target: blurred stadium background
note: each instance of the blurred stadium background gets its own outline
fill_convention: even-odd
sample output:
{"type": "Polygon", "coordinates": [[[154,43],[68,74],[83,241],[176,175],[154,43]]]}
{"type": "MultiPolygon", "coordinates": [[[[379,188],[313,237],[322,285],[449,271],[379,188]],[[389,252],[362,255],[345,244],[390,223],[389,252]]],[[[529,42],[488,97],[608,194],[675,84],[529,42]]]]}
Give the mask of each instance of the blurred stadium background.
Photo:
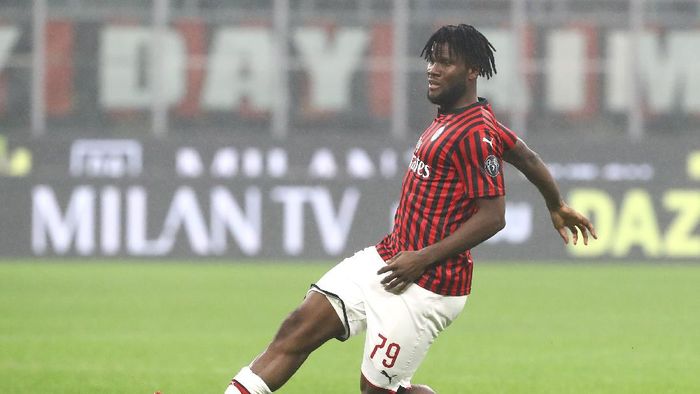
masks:
{"type": "MultiPolygon", "coordinates": [[[[475,293],[492,300],[494,308],[520,315],[502,289],[534,290],[519,283],[536,271],[557,283],[548,295],[570,294],[548,310],[536,306],[545,296],[522,305],[537,323],[558,315],[562,324],[580,319],[586,327],[610,327],[599,316],[628,316],[615,333],[580,340],[582,377],[566,371],[542,378],[537,372],[570,359],[559,353],[532,365],[508,365],[515,348],[493,357],[494,342],[469,342],[494,359],[461,360],[480,373],[436,378],[432,372],[422,377],[452,382],[443,392],[458,392],[469,381],[482,392],[698,392],[700,383],[686,371],[700,369],[698,270],[700,266],[700,0],[39,0],[1,0],[0,13],[0,259],[3,323],[0,327],[1,392],[40,392],[34,382],[46,375],[65,385],[53,392],[209,392],[257,352],[308,285],[332,262],[376,241],[389,229],[401,179],[417,136],[434,116],[435,108],[425,100],[425,64],[418,54],[432,31],[446,23],[470,23],[483,31],[496,47],[497,77],[479,84],[479,94],[489,99],[498,116],[547,160],[568,202],[591,217],[601,238],[587,247],[562,247],[536,190],[512,168],[506,168],[508,195],[507,228],[476,250],[475,293]],[[263,274],[295,279],[298,286],[262,297],[260,305],[285,306],[256,328],[260,341],[239,339],[229,329],[248,294],[237,288],[263,274]],[[586,353],[588,348],[624,342],[631,326],[640,330],[629,346],[653,343],[640,360],[586,353]],[[611,286],[586,303],[568,291],[580,284],[571,272],[611,286]],[[220,329],[207,333],[173,302],[194,303],[188,296],[225,277],[197,299],[203,310],[197,321],[220,329]],[[123,349],[118,368],[106,361],[114,351],[95,345],[95,332],[103,332],[115,349],[123,349]],[[163,340],[158,324],[188,328],[163,340]],[[130,325],[122,312],[140,304],[142,313],[130,325]],[[200,368],[195,373],[179,350],[183,343],[200,368]],[[608,368],[622,375],[621,381],[595,379],[608,368]],[[587,315],[559,316],[572,302],[587,315]],[[648,326],[646,310],[668,315],[648,326]],[[508,382],[493,372],[503,367],[513,376],[508,382]],[[126,379],[101,379],[116,368],[126,379]],[[94,322],[95,310],[116,319],[94,322]],[[656,361],[667,364],[662,375],[654,375],[656,361]],[[165,357],[146,357],[147,346],[165,357]],[[44,349],[54,349],[55,358],[44,358],[44,349]],[[197,353],[202,340],[210,352],[197,353]],[[100,374],[85,365],[103,365],[100,374]],[[665,296],[648,298],[661,288],[665,296]],[[226,346],[241,350],[232,356],[226,346]]],[[[461,327],[485,335],[505,318],[481,314],[477,296],[461,327]]],[[[319,392],[355,392],[358,346],[347,369],[319,392]]],[[[320,375],[301,375],[286,392],[311,392],[320,375]]],[[[545,334],[541,341],[519,349],[531,355],[554,342],[545,334]]],[[[346,359],[322,352],[318,366],[346,359]]],[[[432,361],[451,355],[444,344],[432,361]]],[[[447,341],[461,342],[461,335],[451,331],[447,341]]]]}

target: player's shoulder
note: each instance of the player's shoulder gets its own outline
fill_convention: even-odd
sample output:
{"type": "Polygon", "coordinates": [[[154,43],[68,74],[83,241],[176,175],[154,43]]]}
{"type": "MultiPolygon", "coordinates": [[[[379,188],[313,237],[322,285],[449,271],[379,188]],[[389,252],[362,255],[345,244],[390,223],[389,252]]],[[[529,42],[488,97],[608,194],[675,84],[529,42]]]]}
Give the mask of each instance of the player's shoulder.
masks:
{"type": "Polygon", "coordinates": [[[470,127],[461,129],[459,139],[471,139],[479,137],[488,136],[497,134],[497,130],[493,123],[489,122],[481,122],[474,124],[470,127]]]}
{"type": "Polygon", "coordinates": [[[504,137],[498,126],[491,124],[483,124],[469,130],[462,138],[462,143],[458,145],[466,152],[491,152],[496,154],[499,156],[506,150],[511,148],[513,143],[509,139],[504,137]]]}
{"type": "Polygon", "coordinates": [[[472,138],[476,138],[476,136],[483,136],[496,135],[500,134],[499,123],[491,109],[490,105],[486,99],[480,98],[478,104],[463,113],[455,123],[456,129],[454,133],[456,140],[460,140],[472,138]]]}

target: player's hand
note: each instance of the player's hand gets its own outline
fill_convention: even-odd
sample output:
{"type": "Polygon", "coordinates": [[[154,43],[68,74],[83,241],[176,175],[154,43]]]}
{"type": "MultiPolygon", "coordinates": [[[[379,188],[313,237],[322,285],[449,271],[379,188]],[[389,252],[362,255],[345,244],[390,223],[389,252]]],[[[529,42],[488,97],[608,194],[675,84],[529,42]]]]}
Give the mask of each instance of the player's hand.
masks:
{"type": "Polygon", "coordinates": [[[385,287],[386,290],[395,294],[400,294],[411,284],[421,276],[430,263],[419,251],[400,251],[388,261],[386,266],[381,268],[377,273],[379,275],[389,272],[391,273],[381,280],[381,284],[385,287]]]}
{"type": "Polygon", "coordinates": [[[567,229],[572,233],[573,242],[574,246],[578,243],[579,231],[583,237],[584,245],[588,245],[589,233],[595,239],[597,239],[597,235],[594,227],[590,221],[584,216],[564,203],[558,208],[550,210],[550,214],[553,225],[563,239],[565,244],[568,244],[569,240],[567,229]]]}

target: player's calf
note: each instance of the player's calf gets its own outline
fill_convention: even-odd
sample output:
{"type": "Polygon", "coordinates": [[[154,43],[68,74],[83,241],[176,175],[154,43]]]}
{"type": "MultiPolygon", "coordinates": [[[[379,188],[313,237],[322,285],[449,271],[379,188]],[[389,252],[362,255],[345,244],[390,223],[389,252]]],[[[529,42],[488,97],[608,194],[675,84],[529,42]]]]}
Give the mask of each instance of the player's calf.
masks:
{"type": "Polygon", "coordinates": [[[276,390],[283,386],[302,364],[310,353],[327,341],[340,335],[344,332],[345,328],[331,305],[324,295],[317,293],[311,293],[305,300],[302,305],[285,319],[272,342],[264,352],[254,360],[250,367],[243,368],[235,377],[225,394],[266,394],[276,390]]]}

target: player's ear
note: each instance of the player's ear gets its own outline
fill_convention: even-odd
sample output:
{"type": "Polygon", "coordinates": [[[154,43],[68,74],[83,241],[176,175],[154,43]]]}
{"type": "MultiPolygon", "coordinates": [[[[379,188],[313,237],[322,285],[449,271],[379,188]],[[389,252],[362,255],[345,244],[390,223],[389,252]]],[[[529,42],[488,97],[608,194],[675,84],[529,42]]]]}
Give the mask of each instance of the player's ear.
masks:
{"type": "Polygon", "coordinates": [[[469,81],[472,81],[477,79],[479,75],[479,71],[475,68],[468,66],[467,67],[467,77],[469,81]]]}

